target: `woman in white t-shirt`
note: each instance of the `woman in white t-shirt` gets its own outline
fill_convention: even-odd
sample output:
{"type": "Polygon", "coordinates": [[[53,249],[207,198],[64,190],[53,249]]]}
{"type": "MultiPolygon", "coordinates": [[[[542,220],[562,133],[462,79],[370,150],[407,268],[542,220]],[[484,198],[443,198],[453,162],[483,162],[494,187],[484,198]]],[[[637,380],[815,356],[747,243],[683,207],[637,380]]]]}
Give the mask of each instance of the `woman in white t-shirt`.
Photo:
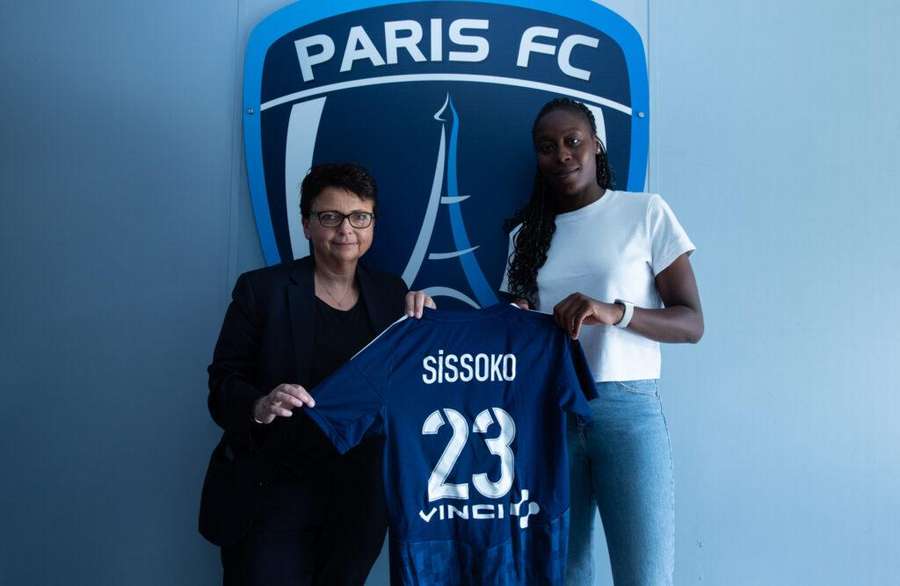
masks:
{"type": "Polygon", "coordinates": [[[589,426],[570,422],[571,501],[567,583],[580,586],[592,583],[592,537],[596,509],[601,515],[616,585],[657,586],[673,583],[674,551],[674,497],[671,453],[667,428],[657,392],[660,369],[660,342],[697,342],[703,334],[703,319],[696,281],[688,257],[695,248],[669,206],[659,195],[613,191],[606,151],[597,136],[595,120],[585,105],[568,99],[556,99],[543,106],[534,123],[532,136],[537,156],[537,173],[531,198],[513,221],[519,226],[511,233],[509,260],[503,286],[523,306],[554,314],[555,320],[575,338],[580,339],[597,384],[598,397],[591,402],[593,420],[589,426]]]}

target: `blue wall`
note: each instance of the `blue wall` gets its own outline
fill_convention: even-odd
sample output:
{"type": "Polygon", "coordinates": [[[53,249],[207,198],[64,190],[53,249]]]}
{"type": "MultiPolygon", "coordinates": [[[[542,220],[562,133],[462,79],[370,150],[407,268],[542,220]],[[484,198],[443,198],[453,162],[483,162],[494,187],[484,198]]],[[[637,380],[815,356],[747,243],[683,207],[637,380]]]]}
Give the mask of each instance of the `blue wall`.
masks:
{"type": "MultiPolygon", "coordinates": [[[[900,515],[900,359],[898,204],[900,6],[892,2],[703,2],[649,2],[649,58],[653,96],[650,189],[665,194],[700,249],[693,257],[706,312],[707,334],[699,346],[665,348],[663,392],[676,459],[678,535],[677,582],[731,585],[885,584],[897,581],[900,515]]],[[[0,26],[0,195],[0,310],[2,394],[0,401],[0,507],[4,516],[0,550],[0,584],[215,584],[219,576],[217,553],[194,530],[204,462],[219,433],[205,411],[205,370],[235,275],[263,263],[249,205],[240,144],[240,76],[243,46],[252,25],[284,1],[45,2],[4,2],[0,26]]],[[[382,565],[372,583],[384,584],[382,565]]]]}
{"type": "Polygon", "coordinates": [[[897,200],[900,141],[899,5],[885,0],[852,4],[830,1],[654,3],[651,12],[651,65],[656,98],[652,188],[665,193],[699,246],[694,258],[704,303],[708,332],[699,346],[668,348],[665,357],[665,403],[671,423],[677,471],[678,582],[733,585],[896,584],[900,573],[900,425],[900,306],[896,292],[900,282],[900,204],[897,200]]]}

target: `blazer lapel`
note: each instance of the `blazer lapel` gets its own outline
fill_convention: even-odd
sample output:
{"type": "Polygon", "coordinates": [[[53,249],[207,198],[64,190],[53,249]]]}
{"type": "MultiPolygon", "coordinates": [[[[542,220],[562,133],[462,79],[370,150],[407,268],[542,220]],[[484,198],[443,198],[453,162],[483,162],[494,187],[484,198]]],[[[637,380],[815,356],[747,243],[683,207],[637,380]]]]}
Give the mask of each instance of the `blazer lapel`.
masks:
{"type": "Polygon", "coordinates": [[[309,384],[310,376],[310,359],[313,349],[314,333],[313,329],[314,319],[314,297],[313,262],[311,256],[296,262],[291,275],[291,283],[287,289],[289,310],[293,341],[296,372],[299,383],[305,386],[309,384]]]}

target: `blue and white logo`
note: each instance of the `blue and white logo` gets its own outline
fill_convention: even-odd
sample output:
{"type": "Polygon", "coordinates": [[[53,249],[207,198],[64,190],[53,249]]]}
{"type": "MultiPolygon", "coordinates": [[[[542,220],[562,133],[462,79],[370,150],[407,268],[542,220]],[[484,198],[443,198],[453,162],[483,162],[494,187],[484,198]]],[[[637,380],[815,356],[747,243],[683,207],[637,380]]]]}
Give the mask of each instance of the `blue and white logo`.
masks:
{"type": "Polygon", "coordinates": [[[458,303],[474,307],[493,305],[506,261],[507,240],[502,221],[524,204],[530,194],[535,168],[529,128],[541,104],[562,95],[583,101],[596,115],[600,137],[606,144],[618,189],[643,190],[646,175],[649,128],[647,71],[643,44],[637,31],[623,18],[590,0],[453,1],[342,0],[328,3],[299,1],[269,16],[252,31],[245,59],[244,102],[245,151],[253,206],[266,262],[273,264],[309,254],[299,218],[299,185],[309,168],[318,162],[355,161],[370,169],[379,184],[380,199],[375,241],[366,261],[402,276],[408,286],[456,301],[438,301],[445,307],[458,303]]]}

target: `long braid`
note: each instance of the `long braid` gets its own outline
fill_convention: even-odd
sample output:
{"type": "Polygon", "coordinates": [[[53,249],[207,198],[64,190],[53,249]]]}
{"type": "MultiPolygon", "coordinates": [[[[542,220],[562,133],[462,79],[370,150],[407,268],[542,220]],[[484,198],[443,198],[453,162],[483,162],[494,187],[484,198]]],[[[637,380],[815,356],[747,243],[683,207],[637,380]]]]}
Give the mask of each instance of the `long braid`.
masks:
{"type": "Polygon", "coordinates": [[[545,195],[546,189],[539,171],[535,177],[532,195],[527,204],[506,222],[509,229],[521,224],[521,228],[515,239],[515,244],[510,261],[509,278],[509,290],[515,297],[525,299],[534,307],[536,300],[536,281],[538,269],[545,263],[551,240],[556,228],[555,223],[555,213],[550,198],[545,195]]]}
{"type": "MultiPolygon", "coordinates": [[[[516,297],[525,299],[534,307],[537,301],[537,273],[546,261],[551,241],[556,228],[555,221],[556,211],[554,203],[548,192],[544,179],[538,169],[536,173],[531,196],[527,204],[506,222],[507,229],[522,225],[515,239],[513,252],[509,261],[509,292],[516,297]]],[[[559,109],[565,109],[582,114],[589,122],[593,135],[597,135],[596,123],[590,110],[582,103],[566,98],[557,98],[545,104],[536,117],[532,130],[533,137],[539,122],[546,114],[559,109]]],[[[596,156],[597,184],[604,189],[612,188],[613,180],[605,147],[602,143],[600,151],[596,156]]]]}

